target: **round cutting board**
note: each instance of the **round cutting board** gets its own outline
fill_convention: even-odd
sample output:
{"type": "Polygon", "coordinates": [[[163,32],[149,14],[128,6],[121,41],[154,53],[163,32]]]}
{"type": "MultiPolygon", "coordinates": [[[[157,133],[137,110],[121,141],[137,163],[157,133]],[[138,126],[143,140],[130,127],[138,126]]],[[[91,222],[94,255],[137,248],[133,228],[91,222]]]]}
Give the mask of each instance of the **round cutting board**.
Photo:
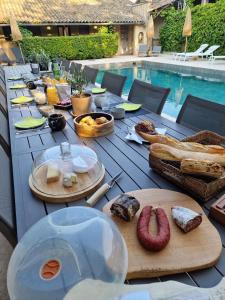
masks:
{"type": "MultiPolygon", "coordinates": [[[[141,207],[134,219],[130,222],[126,222],[115,216],[111,216],[110,208],[114,200],[112,200],[104,206],[103,210],[118,226],[120,231],[125,239],[128,250],[128,268],[127,279],[138,278],[155,277],[177,273],[187,272],[212,266],[217,262],[222,250],[222,243],[218,232],[208,219],[204,212],[198,203],[188,196],[180,193],[161,189],[147,189],[127,193],[139,199],[141,207]],[[162,251],[156,252],[147,251],[142,247],[137,238],[136,231],[137,221],[143,206],[151,205],[154,207],[162,207],[165,211],[168,217],[170,225],[171,235],[169,243],[162,251]],[[200,226],[188,233],[183,233],[177,226],[172,219],[171,214],[171,206],[182,206],[193,210],[202,214],[202,222],[200,226]]],[[[151,232],[156,230],[154,222],[154,217],[150,227],[151,232]]]]}
{"type": "Polygon", "coordinates": [[[30,174],[29,181],[29,185],[33,194],[41,200],[52,203],[59,203],[72,202],[83,198],[89,195],[94,192],[100,187],[103,182],[105,174],[105,169],[102,164],[101,172],[99,177],[97,181],[96,181],[91,184],[91,179],[88,173],[81,174],[77,174],[78,178],[78,183],[74,184],[72,188],[64,188],[62,181],[62,175],[58,182],[54,182],[47,184],[46,181],[46,170],[40,170],[38,180],[40,188],[41,189],[37,189],[33,183],[32,176],[30,174]],[[84,183],[88,183],[88,188],[81,188],[84,183]]]}

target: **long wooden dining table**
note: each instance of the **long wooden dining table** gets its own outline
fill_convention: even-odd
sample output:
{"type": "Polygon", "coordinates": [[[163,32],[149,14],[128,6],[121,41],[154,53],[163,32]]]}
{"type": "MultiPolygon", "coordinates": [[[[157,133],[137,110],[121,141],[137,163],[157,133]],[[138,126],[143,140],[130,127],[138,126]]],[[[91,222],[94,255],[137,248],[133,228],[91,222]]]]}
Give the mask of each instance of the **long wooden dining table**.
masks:
{"type": "MultiPolygon", "coordinates": [[[[63,111],[67,121],[66,127],[63,131],[57,132],[52,132],[49,128],[33,131],[28,131],[21,134],[18,134],[14,126],[15,122],[26,116],[40,117],[41,116],[35,104],[27,106],[11,106],[10,99],[23,95],[30,95],[29,89],[13,90],[9,88],[15,83],[7,80],[7,78],[14,76],[19,76],[23,73],[29,73],[31,68],[27,65],[6,68],[8,108],[12,163],[15,198],[15,209],[18,240],[30,229],[32,225],[48,214],[63,208],[80,205],[85,205],[86,198],[76,201],[68,203],[55,204],[39,201],[31,192],[28,182],[28,178],[32,171],[32,166],[35,159],[42,151],[66,141],[72,144],[83,144],[90,147],[95,150],[100,160],[104,165],[106,170],[105,182],[122,170],[123,174],[120,179],[115,185],[94,207],[100,210],[110,200],[122,193],[134,190],[154,188],[165,189],[182,192],[182,190],[165,179],[150,169],[148,161],[149,152],[148,145],[127,141],[125,137],[127,133],[127,128],[132,126],[142,120],[151,120],[157,127],[166,128],[166,134],[180,140],[197,132],[143,109],[126,115],[125,119],[121,120],[115,120],[115,125],[114,132],[107,136],[96,138],[82,138],[76,135],[74,128],[73,118],[69,112],[63,111]]],[[[220,233],[223,246],[221,257],[215,266],[207,269],[185,273],[171,275],[158,278],[153,278],[130,280],[125,282],[132,284],[147,283],[170,280],[175,280],[190,285],[202,287],[211,287],[216,285],[222,278],[225,274],[225,228],[214,220],[210,219],[220,233]]],[[[204,211],[208,215],[211,204],[219,197],[216,197],[205,203],[200,203],[204,211]]],[[[23,83],[23,81],[17,81],[16,83],[23,83]]]]}

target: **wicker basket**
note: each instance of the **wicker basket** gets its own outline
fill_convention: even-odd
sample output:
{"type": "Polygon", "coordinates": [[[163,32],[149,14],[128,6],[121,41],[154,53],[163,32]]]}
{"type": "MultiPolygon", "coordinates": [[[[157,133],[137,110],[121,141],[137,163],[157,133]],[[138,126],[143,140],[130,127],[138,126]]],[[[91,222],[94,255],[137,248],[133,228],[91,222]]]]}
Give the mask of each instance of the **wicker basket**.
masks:
{"type": "MultiPolygon", "coordinates": [[[[213,179],[202,177],[197,177],[185,174],[180,171],[180,162],[175,162],[167,161],[156,158],[150,154],[149,157],[149,164],[152,169],[175,184],[184,189],[195,197],[203,201],[207,201],[218,193],[223,189],[225,189],[225,176],[218,179],[213,179]]],[[[225,138],[215,133],[208,131],[202,131],[194,135],[182,140],[188,142],[196,142],[207,145],[220,145],[225,146],[225,138]]]]}

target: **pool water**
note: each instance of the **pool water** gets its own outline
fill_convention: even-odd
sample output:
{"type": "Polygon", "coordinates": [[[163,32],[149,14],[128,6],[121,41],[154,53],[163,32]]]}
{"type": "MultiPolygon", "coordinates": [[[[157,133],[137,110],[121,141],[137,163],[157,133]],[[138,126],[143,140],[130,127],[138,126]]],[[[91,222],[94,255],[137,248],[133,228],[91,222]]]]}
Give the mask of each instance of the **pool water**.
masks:
{"type": "MultiPolygon", "coordinates": [[[[176,118],[187,95],[189,94],[218,103],[225,105],[225,83],[213,78],[203,78],[199,76],[195,76],[186,74],[182,74],[168,71],[161,70],[157,70],[152,68],[148,65],[132,65],[128,67],[114,68],[107,68],[107,71],[127,76],[127,79],[123,91],[123,95],[126,96],[128,95],[133,82],[135,78],[144,81],[149,82],[154,85],[169,88],[171,89],[169,95],[165,104],[162,112],[174,118],[176,118]]],[[[104,68],[100,68],[100,71],[97,78],[97,82],[101,83],[104,72],[104,68]]]]}

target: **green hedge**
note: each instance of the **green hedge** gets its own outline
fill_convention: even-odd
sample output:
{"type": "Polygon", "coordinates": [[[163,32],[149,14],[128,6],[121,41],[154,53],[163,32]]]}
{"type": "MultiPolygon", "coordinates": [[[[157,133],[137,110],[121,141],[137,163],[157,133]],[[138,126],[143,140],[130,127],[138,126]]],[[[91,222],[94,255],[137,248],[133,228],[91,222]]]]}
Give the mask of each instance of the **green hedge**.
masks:
{"type": "MultiPolygon", "coordinates": [[[[197,49],[201,44],[206,43],[210,45],[218,44],[220,47],[216,52],[217,54],[221,54],[225,55],[225,0],[220,0],[215,3],[203,5],[199,5],[192,8],[192,36],[188,40],[188,51],[193,51],[197,49]]],[[[160,31],[160,40],[164,51],[179,51],[183,50],[184,40],[182,36],[182,31],[186,13],[185,11],[177,10],[170,8],[163,12],[163,16],[165,17],[165,21],[164,25],[160,31]]]]}
{"type": "Polygon", "coordinates": [[[21,47],[25,58],[28,58],[32,51],[38,51],[39,53],[42,48],[51,58],[63,58],[71,60],[72,59],[87,59],[96,58],[111,57],[117,53],[118,47],[118,34],[92,34],[90,35],[71,36],[61,37],[25,37],[21,43],[21,47]]]}

